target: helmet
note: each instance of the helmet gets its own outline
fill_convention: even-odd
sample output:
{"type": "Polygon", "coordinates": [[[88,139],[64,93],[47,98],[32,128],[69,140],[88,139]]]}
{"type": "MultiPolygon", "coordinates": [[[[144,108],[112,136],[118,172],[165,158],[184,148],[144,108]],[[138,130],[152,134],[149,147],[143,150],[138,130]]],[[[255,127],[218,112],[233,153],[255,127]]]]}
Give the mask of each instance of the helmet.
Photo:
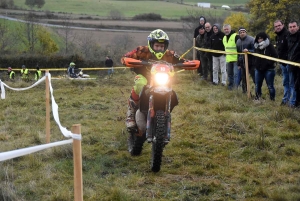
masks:
{"type": "Polygon", "coordinates": [[[167,49],[168,49],[169,42],[169,38],[167,34],[162,30],[161,29],[157,29],[153,31],[152,31],[148,37],[147,39],[148,41],[148,47],[151,53],[155,55],[157,59],[161,59],[164,55],[165,54],[167,49]],[[155,51],[153,48],[153,46],[155,42],[164,43],[164,50],[162,51],[155,51]]]}
{"type": "Polygon", "coordinates": [[[8,70],[11,71],[13,69],[10,67],[8,67],[8,70]]]}
{"type": "Polygon", "coordinates": [[[71,61],[70,66],[75,66],[75,64],[76,63],[72,62],[71,61]]]}

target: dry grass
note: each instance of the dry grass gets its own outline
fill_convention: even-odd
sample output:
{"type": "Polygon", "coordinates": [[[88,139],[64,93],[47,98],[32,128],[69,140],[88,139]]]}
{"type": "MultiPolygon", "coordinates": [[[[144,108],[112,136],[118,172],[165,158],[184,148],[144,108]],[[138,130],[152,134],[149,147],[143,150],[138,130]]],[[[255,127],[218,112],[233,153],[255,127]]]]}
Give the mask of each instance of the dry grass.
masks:
{"type": "MultiPolygon", "coordinates": [[[[132,158],[127,151],[126,136],[124,121],[126,110],[126,101],[130,91],[133,76],[127,71],[119,70],[112,79],[104,81],[103,77],[87,81],[53,80],[54,95],[59,107],[61,123],[70,129],[73,124],[80,123],[82,128],[84,200],[222,200],[300,200],[299,173],[299,145],[300,117],[298,109],[294,110],[286,107],[279,107],[282,94],[281,78],[277,77],[276,85],[277,93],[276,102],[266,101],[259,103],[254,102],[238,91],[227,91],[224,87],[212,85],[199,81],[197,75],[190,72],[179,73],[175,82],[174,89],[178,94],[180,103],[172,112],[172,139],[164,151],[161,171],[155,174],[150,171],[150,146],[145,144],[142,156],[132,158]]],[[[0,199],[5,200],[73,200],[73,182],[72,149],[70,144],[18,158],[2,162],[0,174],[1,184],[0,199]]],[[[22,92],[7,91],[7,97],[0,106],[0,128],[1,152],[45,143],[45,125],[44,84],[34,89],[22,92]]],[[[51,142],[65,139],[51,119],[51,142]]],[[[7,83],[16,87],[26,85],[26,83],[7,83]]],[[[264,85],[263,92],[267,97],[267,90],[264,85]]]]}

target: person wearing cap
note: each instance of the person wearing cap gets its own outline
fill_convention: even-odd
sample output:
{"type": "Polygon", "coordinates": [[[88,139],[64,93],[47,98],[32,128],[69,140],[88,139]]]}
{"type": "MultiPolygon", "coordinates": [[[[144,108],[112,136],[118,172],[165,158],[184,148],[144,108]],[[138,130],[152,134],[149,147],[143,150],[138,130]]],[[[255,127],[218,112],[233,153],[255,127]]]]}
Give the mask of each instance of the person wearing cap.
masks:
{"type": "MultiPolygon", "coordinates": [[[[275,101],[275,97],[276,93],[274,85],[275,71],[275,61],[269,59],[256,56],[255,58],[254,56],[255,74],[255,91],[256,95],[255,99],[260,100],[262,96],[262,90],[261,90],[263,82],[265,79],[269,92],[269,94],[270,100],[275,101]]],[[[278,56],[277,52],[274,47],[271,43],[268,35],[264,32],[259,32],[256,36],[254,43],[255,53],[270,57],[277,58],[278,58],[278,56]]]]}
{"type": "MultiPolygon", "coordinates": [[[[203,51],[198,50],[198,52],[200,56],[200,66],[202,66],[202,74],[204,76],[199,79],[203,80],[208,80],[208,60],[206,56],[205,57],[205,52],[203,51]]],[[[205,29],[203,25],[199,26],[199,34],[196,38],[195,42],[195,46],[199,48],[205,48],[205,29]]]]}
{"type": "MultiPolygon", "coordinates": [[[[240,27],[238,33],[239,31],[239,38],[236,43],[237,48],[237,52],[240,53],[254,52],[254,37],[247,35],[247,31],[244,27],[240,27]]],[[[243,93],[246,93],[247,91],[246,72],[245,65],[245,57],[243,54],[239,54],[238,56],[238,60],[237,65],[239,70],[240,68],[241,72],[241,76],[242,86],[243,93]]],[[[253,83],[255,84],[255,75],[254,56],[249,54],[248,55],[248,66],[249,72],[252,78],[253,83]]],[[[240,80],[238,80],[238,83],[240,83],[240,80]]]]}
{"type": "Polygon", "coordinates": [[[235,53],[237,54],[226,54],[227,75],[228,77],[228,89],[231,90],[235,88],[236,89],[238,85],[238,76],[237,57],[238,59],[236,43],[239,37],[235,32],[236,31],[231,30],[231,25],[227,24],[226,24],[224,25],[223,26],[223,30],[225,34],[225,35],[223,38],[223,42],[225,49],[226,52],[235,53]]]}
{"type": "MultiPolygon", "coordinates": [[[[212,54],[213,68],[213,83],[214,85],[218,85],[219,79],[218,74],[220,69],[221,73],[221,82],[224,87],[226,84],[227,75],[226,68],[226,59],[224,54],[222,53],[213,52],[212,54]]],[[[225,48],[223,43],[223,39],[225,35],[221,30],[220,26],[219,24],[215,24],[212,26],[213,32],[215,34],[212,35],[210,40],[211,42],[211,49],[219,51],[225,51],[225,48]]]]}
{"type": "Polygon", "coordinates": [[[22,68],[20,72],[21,74],[21,79],[25,81],[29,81],[29,71],[24,64],[23,66],[22,64],[22,68]]]}
{"type": "Polygon", "coordinates": [[[8,69],[7,74],[10,80],[14,80],[15,76],[15,72],[13,71],[11,67],[8,67],[8,69]]]}
{"type": "MultiPolygon", "coordinates": [[[[283,95],[282,102],[281,100],[281,105],[287,105],[292,107],[295,106],[296,98],[296,94],[294,84],[294,78],[293,74],[290,70],[290,66],[289,65],[284,63],[279,63],[282,73],[282,81],[284,90],[283,95]]],[[[288,43],[287,38],[289,34],[289,32],[284,26],[283,22],[280,20],[275,20],[274,25],[274,31],[276,35],[275,37],[276,47],[277,52],[279,57],[279,59],[288,60],[288,43]]]]}

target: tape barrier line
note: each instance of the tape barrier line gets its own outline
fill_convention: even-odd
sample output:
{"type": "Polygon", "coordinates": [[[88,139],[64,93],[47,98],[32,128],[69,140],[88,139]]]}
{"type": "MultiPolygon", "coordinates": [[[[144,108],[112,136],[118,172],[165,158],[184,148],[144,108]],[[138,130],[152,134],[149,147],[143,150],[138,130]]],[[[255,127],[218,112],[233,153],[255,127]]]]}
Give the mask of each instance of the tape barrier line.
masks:
{"type": "Polygon", "coordinates": [[[32,85],[28,87],[24,88],[15,88],[11,87],[4,83],[0,80],[1,84],[1,99],[5,99],[5,90],[3,86],[3,85],[8,88],[12,90],[18,91],[22,91],[30,89],[38,85],[45,80],[45,76],[43,76],[43,77],[32,85]]]}
{"type": "Polygon", "coordinates": [[[52,110],[53,116],[56,123],[59,127],[60,130],[65,137],[72,137],[74,139],[81,140],[81,134],[74,134],[61,125],[59,118],[58,110],[58,106],[54,98],[53,94],[53,90],[51,82],[51,74],[47,72],[45,76],[48,76],[49,84],[50,94],[51,92],[52,110]]]}
{"type": "Polygon", "coordinates": [[[11,87],[4,83],[0,80],[1,94],[1,99],[5,99],[5,90],[4,86],[12,90],[21,91],[27,90],[32,88],[36,86],[42,82],[46,79],[46,76],[48,76],[49,82],[49,88],[51,93],[52,107],[52,112],[56,123],[59,127],[60,130],[64,136],[70,138],[70,137],[74,139],[81,140],[81,134],[74,134],[61,125],[59,118],[58,110],[58,106],[54,98],[53,94],[53,90],[51,82],[51,75],[52,74],[48,73],[39,80],[36,82],[31,86],[24,88],[15,88],[11,87]]]}
{"type": "Polygon", "coordinates": [[[36,152],[53,147],[57,146],[66,145],[64,144],[69,144],[73,143],[73,139],[68,139],[70,140],[66,140],[57,142],[49,143],[47,144],[30,147],[20,149],[11,151],[4,152],[0,153],[0,162],[3,161],[11,159],[22,156],[30,154],[36,152]]]}
{"type": "Polygon", "coordinates": [[[292,62],[293,61],[284,60],[272,57],[266,56],[261,54],[248,52],[246,53],[236,53],[223,51],[207,49],[203,48],[193,47],[196,49],[201,51],[217,53],[226,54],[249,54],[254,56],[263,58],[271,60],[282,63],[289,64],[291,65],[300,67],[300,63],[292,62]]]}
{"type": "MultiPolygon", "coordinates": [[[[83,71],[86,70],[108,70],[113,68],[114,70],[117,69],[124,69],[129,67],[96,67],[94,68],[75,68],[78,69],[82,69],[83,71]]],[[[47,71],[45,70],[54,71],[63,71],[67,72],[68,71],[64,68],[49,68],[51,69],[47,68],[49,69],[39,69],[42,71],[47,71]]],[[[7,70],[7,68],[0,68],[0,70],[7,70]]],[[[17,71],[20,70],[22,69],[20,69],[13,69],[17,71]]],[[[31,70],[30,68],[29,70],[31,70]]]]}

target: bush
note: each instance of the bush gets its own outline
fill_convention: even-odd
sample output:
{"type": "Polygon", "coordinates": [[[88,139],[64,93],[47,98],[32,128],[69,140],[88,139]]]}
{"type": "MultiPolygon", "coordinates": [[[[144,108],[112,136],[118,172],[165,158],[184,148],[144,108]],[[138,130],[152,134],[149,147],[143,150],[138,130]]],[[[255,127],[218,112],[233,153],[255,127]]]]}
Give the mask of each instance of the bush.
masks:
{"type": "Polygon", "coordinates": [[[150,13],[145,13],[143,14],[135,15],[133,18],[133,20],[137,20],[152,21],[158,21],[162,20],[162,18],[160,14],[150,13]]]}

